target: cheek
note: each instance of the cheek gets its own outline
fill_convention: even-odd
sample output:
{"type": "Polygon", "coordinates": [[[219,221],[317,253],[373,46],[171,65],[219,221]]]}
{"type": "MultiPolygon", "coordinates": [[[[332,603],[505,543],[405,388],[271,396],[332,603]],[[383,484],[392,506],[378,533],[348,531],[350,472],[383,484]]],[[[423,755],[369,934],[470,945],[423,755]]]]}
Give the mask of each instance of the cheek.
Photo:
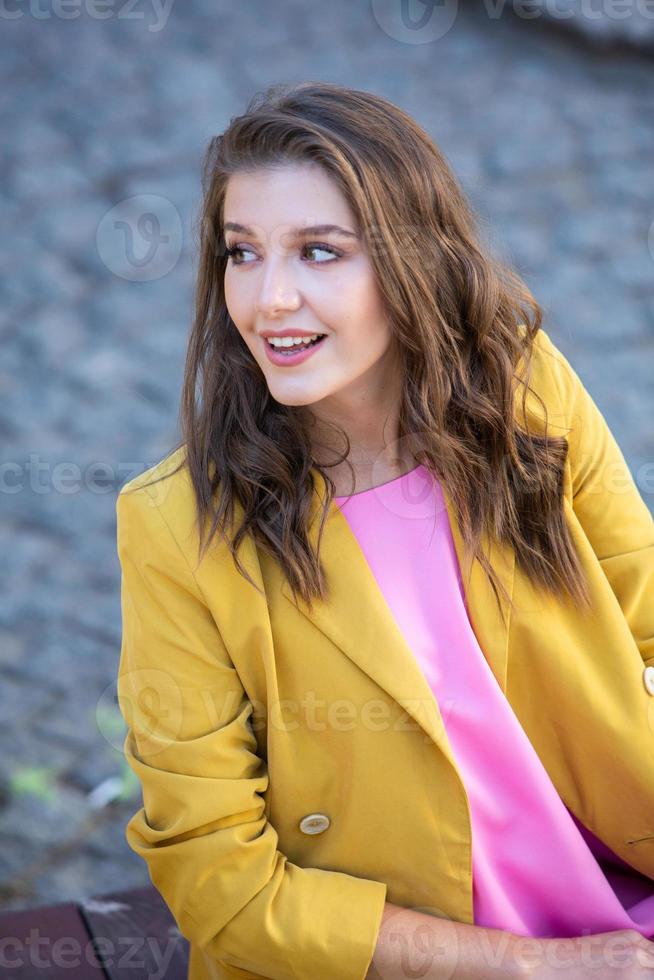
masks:
{"type": "Polygon", "coordinates": [[[368,295],[355,309],[348,310],[347,344],[358,361],[374,361],[385,352],[391,340],[392,334],[385,312],[375,296],[368,295]]]}
{"type": "Polygon", "coordinates": [[[241,286],[230,280],[230,276],[226,272],[224,283],[225,304],[230,317],[246,345],[252,349],[254,337],[252,331],[252,313],[247,293],[241,286]]]}

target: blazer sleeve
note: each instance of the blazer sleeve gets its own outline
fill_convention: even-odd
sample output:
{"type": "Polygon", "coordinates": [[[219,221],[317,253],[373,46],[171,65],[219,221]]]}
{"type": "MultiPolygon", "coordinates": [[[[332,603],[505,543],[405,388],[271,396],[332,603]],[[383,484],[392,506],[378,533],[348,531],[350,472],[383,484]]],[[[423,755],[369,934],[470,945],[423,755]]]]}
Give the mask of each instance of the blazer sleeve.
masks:
{"type": "Polygon", "coordinates": [[[645,664],[654,666],[654,519],[638,489],[624,457],[603,415],[568,360],[549,338],[545,337],[546,345],[554,355],[562,403],[562,414],[567,424],[568,458],[574,511],[618,600],[645,664]]]}
{"type": "Polygon", "coordinates": [[[296,866],[277,848],[278,835],[264,813],[264,797],[269,781],[266,763],[259,757],[250,719],[253,708],[188,562],[147,487],[126,493],[124,487],[116,500],[117,541],[121,572],[122,639],[118,680],[119,705],[128,728],[124,743],[125,758],[141,784],[143,806],[130,818],[125,831],[128,846],[146,862],[152,882],[166,902],[182,934],[216,960],[274,980],[313,980],[337,975],[342,980],[363,980],[372,959],[387,892],[386,883],[336,871],[296,866]]]}

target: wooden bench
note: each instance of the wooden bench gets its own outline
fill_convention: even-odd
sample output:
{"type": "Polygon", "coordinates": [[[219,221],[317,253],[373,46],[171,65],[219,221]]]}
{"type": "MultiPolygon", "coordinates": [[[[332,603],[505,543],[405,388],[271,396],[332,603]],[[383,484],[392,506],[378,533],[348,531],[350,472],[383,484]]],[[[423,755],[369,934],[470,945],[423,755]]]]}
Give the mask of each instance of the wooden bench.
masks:
{"type": "Polygon", "coordinates": [[[0,913],[0,977],[4,980],[132,980],[188,980],[188,942],[180,933],[171,914],[157,890],[150,886],[127,891],[82,898],[78,901],[0,913]]]}

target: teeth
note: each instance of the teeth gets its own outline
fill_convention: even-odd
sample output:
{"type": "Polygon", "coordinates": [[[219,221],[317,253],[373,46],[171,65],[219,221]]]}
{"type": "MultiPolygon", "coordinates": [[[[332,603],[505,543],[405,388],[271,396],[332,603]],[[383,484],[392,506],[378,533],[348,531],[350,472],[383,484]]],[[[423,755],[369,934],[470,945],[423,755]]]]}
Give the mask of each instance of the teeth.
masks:
{"type": "Polygon", "coordinates": [[[317,340],[320,335],[315,333],[314,335],[303,337],[269,337],[267,339],[271,346],[280,348],[284,347],[288,347],[317,340]]]}

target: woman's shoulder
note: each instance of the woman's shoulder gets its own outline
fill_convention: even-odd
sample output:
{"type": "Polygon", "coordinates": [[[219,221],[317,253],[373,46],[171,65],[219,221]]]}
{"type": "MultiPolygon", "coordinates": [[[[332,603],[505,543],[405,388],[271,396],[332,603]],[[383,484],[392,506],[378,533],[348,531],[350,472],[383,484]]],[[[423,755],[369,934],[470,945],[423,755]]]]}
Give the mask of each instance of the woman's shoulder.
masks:
{"type": "MultiPolygon", "coordinates": [[[[140,566],[146,579],[154,570],[160,570],[169,584],[177,582],[188,592],[200,597],[214,595],[212,609],[216,607],[218,595],[231,595],[244,582],[233,561],[229,544],[232,528],[228,527],[227,535],[215,534],[209,542],[206,535],[202,542],[209,545],[206,567],[200,554],[200,538],[197,499],[189,465],[185,445],[181,445],[155,464],[124,484],[116,498],[116,522],[118,553],[124,567],[140,566]]],[[[240,560],[253,577],[258,578],[256,550],[252,541],[248,540],[241,545],[240,560]]],[[[236,501],[234,507],[237,521],[243,511],[236,501]]],[[[211,517],[205,517],[205,531],[210,531],[211,517]]]]}
{"type": "MultiPolygon", "coordinates": [[[[525,400],[529,420],[544,420],[546,408],[548,424],[556,435],[566,435],[568,431],[574,397],[581,385],[581,381],[563,353],[551,338],[548,332],[541,327],[534,336],[529,362],[528,383],[525,400]]],[[[516,409],[521,417],[520,405],[525,392],[524,377],[524,366],[521,360],[517,373],[520,380],[515,389],[515,401],[516,409]]],[[[525,332],[525,327],[521,324],[521,332],[525,332]]]]}
{"type": "MultiPolygon", "coordinates": [[[[129,536],[136,545],[147,538],[151,546],[158,545],[164,546],[167,539],[176,542],[178,558],[182,555],[195,567],[200,544],[197,497],[188,462],[185,442],[170,452],[163,458],[123,485],[117,495],[116,508],[118,533],[126,542],[129,536]]],[[[222,536],[213,539],[212,548],[215,555],[217,549],[227,554],[230,549],[222,536]]],[[[240,505],[235,501],[235,512],[238,520],[241,513],[240,505]]],[[[208,530],[211,521],[210,517],[205,516],[205,526],[208,530]]],[[[210,477],[214,471],[213,463],[210,467],[210,477]]]]}
{"type": "Polygon", "coordinates": [[[156,463],[125,483],[119,491],[116,506],[118,520],[138,525],[146,531],[165,523],[177,541],[187,546],[195,533],[196,499],[187,461],[186,445],[182,444],[156,463]]]}
{"type": "Polygon", "coordinates": [[[186,459],[186,445],[182,444],[157,462],[124,484],[118,493],[131,493],[149,488],[151,492],[159,485],[159,481],[173,481],[173,485],[189,480],[188,466],[186,459]]]}

